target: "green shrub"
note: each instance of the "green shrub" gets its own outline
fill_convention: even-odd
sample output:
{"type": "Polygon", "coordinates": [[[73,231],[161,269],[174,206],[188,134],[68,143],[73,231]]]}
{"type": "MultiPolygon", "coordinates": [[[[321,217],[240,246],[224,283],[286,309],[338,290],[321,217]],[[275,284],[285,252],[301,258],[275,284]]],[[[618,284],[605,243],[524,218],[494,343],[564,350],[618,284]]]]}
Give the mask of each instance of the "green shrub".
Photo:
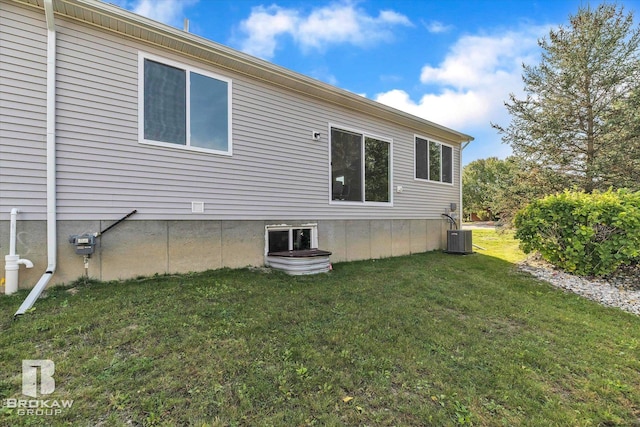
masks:
{"type": "Polygon", "coordinates": [[[517,214],[514,222],[517,229],[516,236],[520,240],[522,249],[526,254],[537,250],[545,260],[569,272],[581,275],[603,276],[612,272],[622,265],[637,262],[640,257],[640,192],[633,193],[625,190],[612,191],[590,193],[565,191],[559,194],[548,196],[532,203],[517,214]]]}

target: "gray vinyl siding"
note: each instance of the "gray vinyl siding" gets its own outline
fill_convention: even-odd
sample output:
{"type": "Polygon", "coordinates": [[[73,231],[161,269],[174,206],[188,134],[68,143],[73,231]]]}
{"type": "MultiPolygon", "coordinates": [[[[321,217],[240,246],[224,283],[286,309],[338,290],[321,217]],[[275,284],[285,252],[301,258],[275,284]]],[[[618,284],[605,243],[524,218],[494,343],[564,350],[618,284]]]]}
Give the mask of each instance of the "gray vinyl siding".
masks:
{"type": "MultiPolygon", "coordinates": [[[[301,220],[346,219],[437,218],[451,202],[459,203],[459,145],[454,143],[454,185],[446,185],[414,180],[414,134],[430,137],[428,129],[411,129],[378,119],[262,81],[199,62],[72,21],[56,17],[58,44],[57,84],[58,214],[59,220],[93,220],[116,219],[136,208],[139,213],[131,219],[280,220],[294,218],[301,220]],[[138,144],[138,56],[139,50],[224,76],[232,80],[232,112],[233,156],[226,156],[138,144]],[[330,203],[329,124],[377,135],[393,141],[393,186],[403,185],[404,193],[393,193],[393,206],[345,205],[330,203]],[[191,201],[205,202],[205,214],[192,214],[191,201]],[[311,130],[322,132],[321,141],[311,140],[311,130]]],[[[31,149],[30,164],[13,165],[7,176],[2,169],[2,186],[8,176],[32,173],[29,185],[33,186],[34,220],[44,218],[44,70],[46,42],[43,18],[37,12],[8,6],[29,17],[33,28],[33,77],[34,83],[23,83],[35,90],[33,119],[28,124],[12,123],[15,133],[29,126],[28,141],[15,142],[14,156],[27,145],[31,149]]],[[[23,199],[16,193],[6,199],[2,193],[1,209],[5,211],[23,199]]],[[[10,37],[2,25],[1,37],[10,37]]]]}
{"type": "Polygon", "coordinates": [[[18,208],[34,217],[46,213],[46,175],[45,171],[46,157],[46,103],[45,99],[46,85],[46,32],[43,15],[5,3],[0,3],[0,197],[0,211],[7,216],[12,207],[18,208]]]}

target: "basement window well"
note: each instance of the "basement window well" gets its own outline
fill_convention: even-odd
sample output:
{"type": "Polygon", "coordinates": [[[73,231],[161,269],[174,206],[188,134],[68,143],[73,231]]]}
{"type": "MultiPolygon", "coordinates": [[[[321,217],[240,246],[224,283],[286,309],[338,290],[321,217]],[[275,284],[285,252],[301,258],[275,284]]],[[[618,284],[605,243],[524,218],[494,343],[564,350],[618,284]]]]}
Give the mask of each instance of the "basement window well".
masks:
{"type": "Polygon", "coordinates": [[[312,274],[330,271],[330,264],[329,258],[331,252],[318,249],[318,241],[317,224],[305,224],[297,226],[284,224],[270,225],[265,227],[265,265],[295,275],[312,274]]]}

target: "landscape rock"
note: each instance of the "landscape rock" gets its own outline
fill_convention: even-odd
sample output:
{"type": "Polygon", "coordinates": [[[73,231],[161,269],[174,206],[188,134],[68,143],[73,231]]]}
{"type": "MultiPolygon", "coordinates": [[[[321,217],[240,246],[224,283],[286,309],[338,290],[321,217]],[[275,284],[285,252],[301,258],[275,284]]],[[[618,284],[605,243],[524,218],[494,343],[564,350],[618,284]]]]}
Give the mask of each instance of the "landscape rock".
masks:
{"type": "Polygon", "coordinates": [[[640,315],[640,265],[628,266],[620,269],[613,274],[601,279],[576,276],[559,270],[537,258],[531,258],[518,265],[519,270],[526,272],[541,280],[545,281],[556,287],[572,292],[597,302],[605,306],[616,307],[633,314],[640,315]]]}

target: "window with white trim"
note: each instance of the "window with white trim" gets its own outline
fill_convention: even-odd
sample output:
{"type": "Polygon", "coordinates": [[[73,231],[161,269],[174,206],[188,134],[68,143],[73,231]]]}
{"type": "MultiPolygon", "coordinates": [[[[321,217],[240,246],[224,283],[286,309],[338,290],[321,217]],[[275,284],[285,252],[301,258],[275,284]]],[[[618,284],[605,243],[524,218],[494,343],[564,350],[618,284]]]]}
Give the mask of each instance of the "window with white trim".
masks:
{"type": "Polygon", "coordinates": [[[277,252],[314,249],[318,248],[317,224],[305,224],[297,226],[282,224],[280,225],[269,225],[265,227],[265,251],[267,254],[277,252]]]}
{"type": "Polygon", "coordinates": [[[389,203],[391,199],[391,142],[386,140],[360,133],[331,127],[331,167],[332,195],[331,200],[336,201],[367,202],[380,202],[389,203]]]}
{"type": "Polygon", "coordinates": [[[415,178],[420,179],[438,182],[449,183],[453,183],[453,147],[434,141],[416,137],[415,140],[415,178]]]}
{"type": "Polygon", "coordinates": [[[140,92],[140,142],[154,144],[174,148],[179,147],[187,149],[231,155],[231,80],[214,74],[148,55],[140,54],[140,92]]]}

